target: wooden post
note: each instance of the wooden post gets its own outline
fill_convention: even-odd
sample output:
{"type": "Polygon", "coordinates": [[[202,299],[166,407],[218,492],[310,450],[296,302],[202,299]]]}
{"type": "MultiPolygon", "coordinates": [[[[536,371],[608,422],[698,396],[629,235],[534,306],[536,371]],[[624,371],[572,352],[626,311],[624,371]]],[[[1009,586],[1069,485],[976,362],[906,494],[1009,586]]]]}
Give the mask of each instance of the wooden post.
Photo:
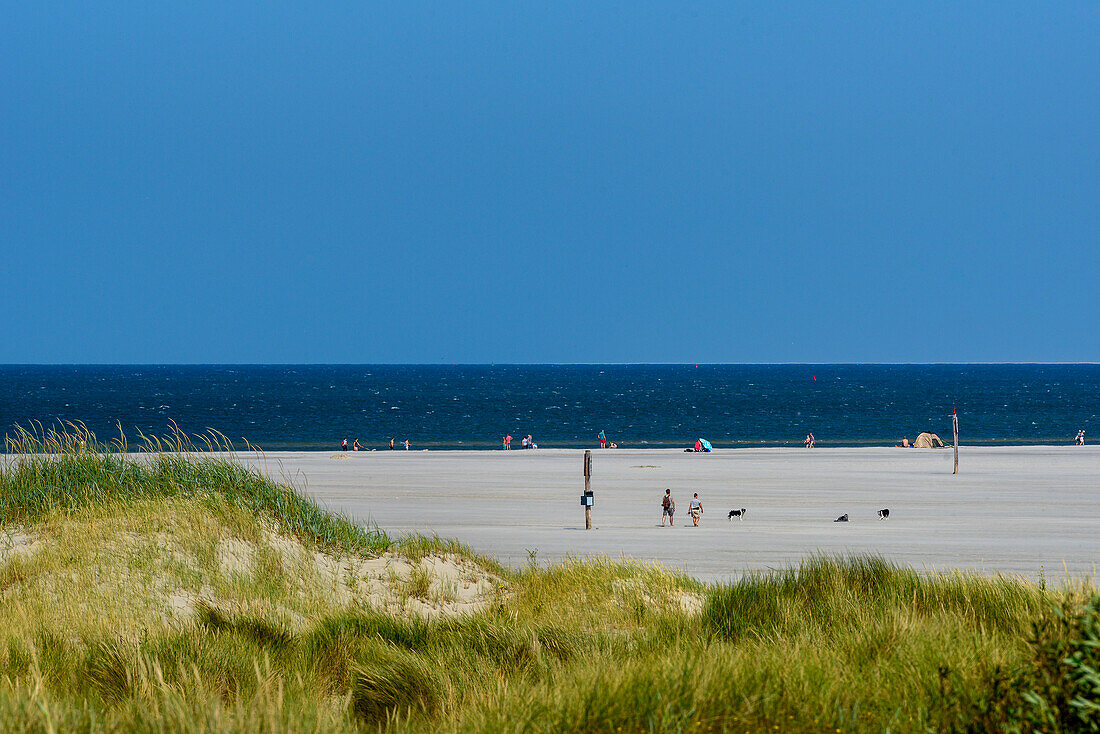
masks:
{"type": "MultiPolygon", "coordinates": [[[[590,486],[591,478],[591,454],[590,450],[585,450],[584,455],[584,467],[585,495],[586,497],[592,494],[590,486]]],[[[585,504],[585,530],[591,530],[591,505],[585,504]]]]}
{"type": "Polygon", "coordinates": [[[958,453],[959,431],[957,413],[953,410],[952,422],[953,424],[954,446],[954,469],[953,474],[958,474],[958,453]]]}

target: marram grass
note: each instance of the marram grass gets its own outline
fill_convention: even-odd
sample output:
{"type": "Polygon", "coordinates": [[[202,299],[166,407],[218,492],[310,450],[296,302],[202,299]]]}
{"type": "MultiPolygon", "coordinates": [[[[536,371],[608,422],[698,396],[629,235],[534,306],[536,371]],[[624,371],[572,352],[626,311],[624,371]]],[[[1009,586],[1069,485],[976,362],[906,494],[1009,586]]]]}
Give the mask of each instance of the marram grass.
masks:
{"type": "Polygon", "coordinates": [[[0,523],[31,524],[50,514],[111,506],[124,507],[133,502],[172,499],[218,499],[256,516],[277,520],[281,528],[308,543],[326,548],[373,554],[392,545],[385,533],[365,531],[347,519],[324,511],[292,490],[246,469],[236,461],[231,442],[212,430],[196,442],[177,429],[166,439],[144,437],[135,455],[126,453],[131,448],[123,435],[106,446],[80,424],[68,424],[68,431],[18,429],[16,435],[6,437],[6,460],[0,468],[0,523]]]}
{"type": "MultiPolygon", "coordinates": [[[[397,542],[326,513],[293,491],[241,468],[213,434],[200,452],[191,441],[145,441],[139,455],[124,454],[124,439],[105,447],[77,425],[65,433],[27,433],[12,440],[0,476],[0,537],[34,537],[34,553],[0,556],[0,732],[374,732],[759,732],[1097,731],[1100,726],[1100,616],[1095,589],[1087,582],[1050,589],[1018,579],[960,574],[918,574],[874,557],[814,558],[790,569],[711,587],[654,566],[578,560],[509,572],[487,561],[483,567],[501,581],[491,603],[469,616],[442,618],[384,613],[365,604],[337,606],[318,580],[285,572],[274,558],[255,558],[260,574],[227,577],[213,548],[220,538],[258,538],[270,523],[317,551],[371,555],[405,547],[410,558],[437,552],[467,553],[462,546],[426,537],[397,542]],[[165,619],[149,605],[164,578],[211,592],[185,617],[165,619]]],[[[410,576],[406,594],[425,594],[425,580],[410,576]]]]}

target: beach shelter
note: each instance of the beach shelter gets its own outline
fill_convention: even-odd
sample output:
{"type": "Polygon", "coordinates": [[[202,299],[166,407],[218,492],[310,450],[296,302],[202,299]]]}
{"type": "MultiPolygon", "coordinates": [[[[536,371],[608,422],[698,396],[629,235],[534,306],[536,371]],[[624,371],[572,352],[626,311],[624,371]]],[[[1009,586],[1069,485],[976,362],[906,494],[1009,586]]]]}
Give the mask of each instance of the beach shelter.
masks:
{"type": "Polygon", "coordinates": [[[699,442],[705,452],[710,452],[712,449],[712,445],[706,439],[700,438],[699,442]]]}
{"type": "Polygon", "coordinates": [[[937,434],[922,432],[917,437],[913,443],[913,447],[920,448],[945,448],[944,443],[937,434]]]}

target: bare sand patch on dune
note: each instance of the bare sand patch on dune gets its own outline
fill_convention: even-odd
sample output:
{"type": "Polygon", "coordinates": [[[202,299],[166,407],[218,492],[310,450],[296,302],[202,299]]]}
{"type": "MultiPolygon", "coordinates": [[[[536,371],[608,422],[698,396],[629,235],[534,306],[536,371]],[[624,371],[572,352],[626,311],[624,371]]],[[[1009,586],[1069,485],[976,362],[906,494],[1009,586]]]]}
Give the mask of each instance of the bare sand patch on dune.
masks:
{"type": "MultiPolygon", "coordinates": [[[[218,543],[217,554],[220,572],[226,576],[252,577],[262,554],[270,554],[284,575],[298,583],[300,596],[319,595],[337,607],[368,606],[392,612],[412,613],[430,616],[451,616],[476,611],[488,603],[502,581],[474,564],[453,554],[431,554],[414,561],[398,552],[388,552],[376,557],[337,554],[308,548],[295,538],[280,533],[268,523],[262,527],[263,543],[257,544],[235,537],[224,538],[218,543]]],[[[194,606],[185,603],[179,593],[168,601],[174,613],[194,606]]]]}
{"type": "Polygon", "coordinates": [[[20,557],[27,557],[33,554],[40,543],[35,534],[27,532],[18,526],[5,531],[0,531],[0,565],[11,558],[20,557]]]}
{"type": "Polygon", "coordinates": [[[0,530],[0,568],[6,581],[0,595],[0,603],[19,612],[21,632],[31,636],[40,624],[75,640],[95,629],[128,638],[139,630],[193,624],[206,608],[279,622],[291,630],[304,629],[318,619],[347,610],[431,617],[457,616],[478,611],[498,597],[504,581],[478,563],[459,554],[430,548],[402,553],[401,546],[377,556],[322,550],[278,529],[274,522],[210,515],[202,505],[167,504],[133,514],[54,519],[38,528],[8,526],[0,530]]]}

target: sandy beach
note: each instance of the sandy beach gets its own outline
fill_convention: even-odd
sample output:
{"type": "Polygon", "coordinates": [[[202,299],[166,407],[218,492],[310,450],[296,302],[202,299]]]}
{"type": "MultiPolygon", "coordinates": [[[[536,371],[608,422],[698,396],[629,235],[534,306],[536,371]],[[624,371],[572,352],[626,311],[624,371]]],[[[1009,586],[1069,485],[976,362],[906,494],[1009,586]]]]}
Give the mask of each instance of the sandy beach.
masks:
{"type": "Polygon", "coordinates": [[[528,563],[530,549],[540,561],[596,555],[659,562],[705,580],[735,578],[744,572],[791,564],[813,553],[875,553],[919,569],[967,569],[1037,578],[1042,564],[1047,578],[1094,576],[1100,550],[1100,447],[961,448],[960,475],[952,476],[952,451],[878,448],[720,450],[700,455],[671,450],[594,450],[594,531],[584,531],[582,450],[306,452],[280,452],[246,460],[274,476],[285,478],[321,504],[392,533],[431,533],[457,539],[512,566],[528,563]],[[660,497],[669,486],[677,503],[675,528],[660,528],[660,497]],[[687,509],[692,492],[699,492],[705,511],[700,527],[692,527],[687,509]],[[726,512],[735,506],[749,509],[743,522],[727,521],[726,512]],[[880,507],[892,510],[888,522],[875,517],[880,507]],[[849,523],[831,522],[847,512],[849,523]]]}

